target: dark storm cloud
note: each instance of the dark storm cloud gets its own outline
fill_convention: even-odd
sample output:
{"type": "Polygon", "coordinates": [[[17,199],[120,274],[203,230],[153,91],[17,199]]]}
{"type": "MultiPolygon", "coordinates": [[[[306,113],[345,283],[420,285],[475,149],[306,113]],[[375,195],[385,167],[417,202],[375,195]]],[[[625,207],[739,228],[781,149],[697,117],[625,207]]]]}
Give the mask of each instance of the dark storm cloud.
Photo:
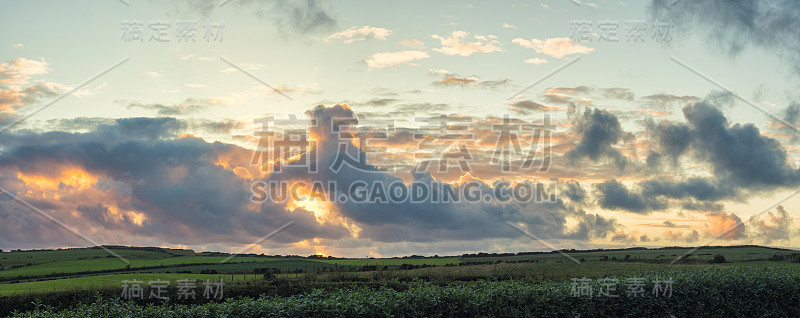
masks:
{"type": "Polygon", "coordinates": [[[651,150],[646,158],[646,164],[649,169],[653,171],[657,171],[658,168],[660,168],[662,159],[662,155],[656,152],[652,151],[651,150]]]}
{"type": "Polygon", "coordinates": [[[690,198],[703,201],[713,201],[725,199],[735,196],[737,192],[733,185],[728,183],[721,183],[717,180],[707,178],[693,177],[683,181],[678,181],[666,179],[657,179],[649,180],[639,183],[639,186],[643,195],[649,197],[655,197],[660,196],[677,199],[690,198]]]}
{"type": "Polygon", "coordinates": [[[619,210],[643,214],[647,214],[654,210],[664,209],[667,205],[656,198],[650,196],[646,196],[639,192],[635,191],[630,191],[626,186],[615,179],[611,179],[595,185],[595,196],[598,200],[598,204],[604,209],[619,210]]]}
{"type": "MultiPolygon", "coordinates": [[[[676,163],[680,157],[690,156],[699,163],[709,165],[712,175],[705,177],[673,178],[662,177],[638,182],[632,191],[613,179],[598,185],[596,191],[597,201],[604,208],[625,210],[638,213],[645,213],[675,204],[685,209],[712,211],[721,211],[721,205],[714,203],[721,200],[735,199],[747,194],[755,194],[800,186],[800,170],[792,166],[786,151],[778,141],[761,134],[758,128],[751,124],[730,124],[721,111],[711,103],[720,99],[708,99],[685,106],[683,110],[687,123],[676,123],[667,121],[646,123],[647,130],[653,135],[660,152],[657,156],[666,156],[676,163]]],[[[648,166],[654,160],[648,156],[648,166]]]]}
{"type": "MultiPolygon", "coordinates": [[[[506,221],[523,224],[533,233],[543,238],[585,239],[603,237],[617,226],[616,221],[566,206],[559,200],[553,203],[505,204],[478,202],[437,202],[431,199],[413,202],[407,198],[396,202],[346,202],[337,204],[337,211],[354,222],[362,229],[358,237],[383,242],[428,242],[440,240],[478,240],[488,238],[510,238],[520,236],[506,225],[506,221]],[[572,228],[567,227],[567,218],[578,219],[578,224],[572,228]]],[[[330,129],[341,125],[331,124],[332,119],[339,124],[352,124],[356,123],[353,111],[341,104],[330,107],[319,106],[306,113],[319,124],[314,133],[317,137],[317,148],[301,157],[301,162],[307,159],[318,162],[319,171],[312,173],[305,167],[283,166],[281,172],[269,174],[266,181],[297,180],[312,180],[325,183],[335,180],[339,192],[350,188],[357,181],[369,185],[382,185],[398,184],[408,192],[413,185],[424,185],[431,190],[449,188],[460,192],[463,185],[452,185],[435,180],[428,172],[419,171],[413,176],[412,185],[408,185],[401,179],[385,172],[372,165],[355,161],[340,166],[338,170],[332,170],[338,153],[356,159],[364,153],[350,143],[343,143],[342,135],[329,133],[330,129]]],[[[494,185],[475,181],[482,197],[492,191],[494,185]]]]}
{"type": "Polygon", "coordinates": [[[561,195],[567,198],[572,202],[576,204],[584,204],[587,198],[587,193],[585,189],[581,186],[579,182],[572,180],[570,181],[566,181],[561,184],[560,195],[561,195]]]}
{"type": "MultiPolygon", "coordinates": [[[[49,213],[63,216],[66,211],[74,210],[86,214],[88,223],[68,217],[63,221],[81,230],[88,226],[108,227],[108,210],[113,204],[119,209],[139,211],[147,216],[142,226],[131,225],[127,219],[116,226],[119,236],[115,240],[124,240],[134,236],[157,238],[171,244],[249,243],[291,220],[297,221],[292,230],[274,239],[295,241],[317,237],[338,238],[348,234],[347,229],[333,225],[324,227],[317,223],[312,213],[300,209],[290,214],[281,205],[265,203],[256,210],[249,208],[250,182],[217,164],[220,160],[228,165],[247,167],[252,152],[236,146],[217,142],[209,143],[197,138],[176,138],[181,132],[181,122],[171,118],[131,118],[118,120],[112,125],[101,125],[94,131],[87,133],[48,132],[39,134],[31,132],[2,136],[5,148],[0,159],[3,186],[12,191],[21,191],[23,186],[15,177],[19,171],[31,175],[51,176],[61,166],[77,167],[100,178],[95,186],[98,193],[64,195],[60,200],[35,200],[31,203],[49,213]],[[87,196],[79,200],[78,196],[87,196]]],[[[49,236],[46,232],[22,233],[18,231],[3,231],[17,237],[8,240],[48,243],[49,236]]],[[[13,227],[33,222],[48,222],[36,219],[35,214],[28,213],[29,220],[21,220],[8,214],[0,216],[3,226],[13,227]]],[[[13,202],[3,202],[1,210],[9,209],[13,202]]]]}
{"type": "Polygon", "coordinates": [[[797,31],[800,27],[800,2],[793,0],[696,0],[690,1],[652,0],[649,10],[652,18],[661,21],[672,20],[676,28],[684,33],[695,34],[699,31],[705,34],[708,41],[718,46],[732,56],[736,56],[748,48],[754,46],[776,54],[792,65],[796,71],[800,71],[800,39],[797,35],[797,31]]]}
{"type": "Polygon", "coordinates": [[[572,149],[565,153],[566,157],[573,162],[586,158],[596,161],[602,159],[611,159],[620,169],[624,168],[627,162],[626,158],[616,149],[613,146],[623,140],[628,135],[623,130],[618,119],[614,114],[602,109],[588,109],[581,115],[574,111],[574,106],[570,106],[570,118],[576,131],[581,136],[578,144],[572,149]]]}
{"type": "MultiPolygon", "coordinates": [[[[26,197],[33,204],[79,230],[99,229],[104,243],[140,244],[135,238],[151,240],[148,245],[181,244],[192,245],[249,243],[289,221],[296,221],[295,225],[273,238],[270,242],[288,243],[315,238],[335,240],[352,237],[345,225],[317,222],[314,214],[301,208],[288,212],[284,204],[265,202],[257,206],[250,201],[252,180],[239,174],[260,175],[250,163],[252,152],[234,145],[185,136],[184,131],[193,124],[171,118],[130,118],[99,124],[84,133],[21,131],[0,136],[3,147],[0,157],[0,185],[23,196],[31,186],[18,177],[19,173],[61,180],[61,170],[76,168],[98,178],[88,189],[64,193],[60,199],[26,197]],[[146,217],[137,225],[136,219],[119,211],[138,211],[146,217]]],[[[377,242],[430,242],[444,240],[476,241],[489,238],[518,238],[520,234],[507,226],[506,220],[519,224],[542,238],[585,240],[604,237],[616,231],[619,225],[615,220],[585,211],[559,200],[549,203],[439,203],[429,200],[418,203],[406,200],[392,203],[342,203],[335,206],[334,212],[360,227],[359,238],[377,242]]],[[[335,170],[331,168],[339,154],[357,158],[364,153],[345,140],[349,137],[346,127],[357,122],[354,112],[346,106],[337,105],[332,107],[319,106],[307,112],[318,148],[302,156],[318,163],[319,172],[311,174],[307,167],[285,166],[283,171],[269,174],[266,180],[336,181],[338,189],[347,189],[355,182],[392,184],[396,182],[408,187],[406,182],[368,163],[350,162],[335,170]]],[[[86,244],[68,233],[51,229],[51,225],[10,201],[0,201],[0,234],[0,239],[10,245],[61,242],[77,245],[86,244]]],[[[433,188],[464,187],[438,181],[425,172],[417,172],[411,181],[433,188]]],[[[495,185],[475,180],[482,195],[490,193],[495,185]]],[[[572,188],[570,199],[579,200],[582,195],[578,188],[572,188]]],[[[410,135],[404,133],[396,142],[407,141],[410,135]]]]}
{"type": "MultiPolygon", "coordinates": [[[[781,116],[785,122],[796,127],[800,126],[800,103],[795,102],[791,102],[782,112],[781,116]]],[[[790,134],[793,142],[795,142],[798,140],[797,131],[783,123],[775,123],[780,126],[780,131],[790,134]]]]}
{"type": "Polygon", "coordinates": [[[800,184],[800,171],[790,165],[786,151],[777,140],[761,135],[759,129],[751,124],[738,124],[730,125],[720,110],[705,102],[701,102],[684,108],[684,115],[692,127],[694,136],[693,146],[697,155],[711,164],[716,177],[734,182],[742,183],[746,187],[754,188],[761,187],[792,186],[800,184]]]}
{"type": "Polygon", "coordinates": [[[679,157],[685,153],[688,149],[693,137],[691,128],[688,125],[679,123],[672,123],[667,121],[663,121],[656,124],[649,120],[646,125],[649,131],[654,135],[656,143],[659,149],[659,155],[663,155],[672,160],[673,164],[677,165],[679,157]]]}
{"type": "Polygon", "coordinates": [[[800,118],[800,104],[796,103],[797,102],[792,102],[788,107],[784,109],[783,114],[783,119],[788,122],[792,124],[797,125],[800,118]]]}

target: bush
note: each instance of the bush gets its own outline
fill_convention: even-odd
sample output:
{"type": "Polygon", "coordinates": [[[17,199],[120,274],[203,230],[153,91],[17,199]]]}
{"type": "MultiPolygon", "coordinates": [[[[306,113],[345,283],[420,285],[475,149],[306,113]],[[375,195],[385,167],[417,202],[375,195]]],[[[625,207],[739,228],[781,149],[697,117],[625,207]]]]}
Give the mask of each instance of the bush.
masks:
{"type": "Polygon", "coordinates": [[[709,262],[712,263],[725,263],[727,262],[724,256],[720,254],[716,254],[718,255],[714,255],[713,259],[709,262]]]}

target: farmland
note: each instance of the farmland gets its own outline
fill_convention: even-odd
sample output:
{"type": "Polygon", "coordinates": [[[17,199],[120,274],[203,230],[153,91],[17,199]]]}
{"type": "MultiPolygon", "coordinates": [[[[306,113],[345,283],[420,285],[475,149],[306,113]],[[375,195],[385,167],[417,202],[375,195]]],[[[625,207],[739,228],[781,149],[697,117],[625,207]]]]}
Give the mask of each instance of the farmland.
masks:
{"type": "MultiPolygon", "coordinates": [[[[384,316],[412,310],[420,316],[440,315],[450,316],[471,310],[493,315],[501,313],[559,312],[554,303],[582,313],[597,311],[604,314],[633,309],[630,300],[571,297],[576,279],[587,280],[597,291],[599,282],[612,278],[619,282],[634,279],[644,279],[651,285],[658,279],[674,279],[673,291],[680,297],[722,297],[722,287],[735,289],[796,288],[800,269],[800,254],[791,250],[748,246],[744,247],[711,247],[694,250],[682,248],[564,251],[575,262],[559,253],[471,254],[447,257],[422,257],[349,259],[314,256],[307,257],[293,256],[241,255],[220,263],[231,255],[155,248],[114,248],[115,253],[127,259],[130,265],[98,248],[49,251],[18,251],[2,253],[4,270],[0,270],[0,309],[4,315],[17,310],[23,312],[39,309],[28,316],[42,316],[44,311],[63,310],[65,318],[98,311],[120,310],[141,311],[142,316],[175,315],[200,315],[205,312],[239,315],[253,310],[283,316],[307,312],[323,316],[327,313],[358,310],[384,316]],[[120,300],[125,282],[138,281],[146,287],[149,282],[162,281],[168,284],[164,293],[170,297],[168,305],[157,299],[120,300]],[[223,281],[225,285],[225,298],[177,299],[177,281],[191,281],[198,286],[198,296],[206,283],[223,281]],[[476,297],[493,297],[510,307],[508,312],[486,305],[476,309],[472,304],[476,297]],[[365,299],[379,300],[385,306],[377,309],[374,303],[365,303],[365,299]],[[428,293],[431,299],[420,299],[420,294],[428,293]],[[143,310],[142,304],[158,305],[143,310]],[[720,286],[735,281],[737,286],[720,286]],[[691,253],[672,264],[673,259],[691,253]],[[438,301],[452,303],[446,307],[438,301]]],[[[647,310],[662,310],[668,306],[678,313],[689,310],[673,302],[686,300],[677,296],[670,299],[649,299],[647,310]]],[[[766,306],[778,296],[772,292],[761,296],[766,306]]],[[[616,290],[624,294],[626,289],[621,283],[616,290]]],[[[726,297],[744,297],[745,293],[726,297]]]]}

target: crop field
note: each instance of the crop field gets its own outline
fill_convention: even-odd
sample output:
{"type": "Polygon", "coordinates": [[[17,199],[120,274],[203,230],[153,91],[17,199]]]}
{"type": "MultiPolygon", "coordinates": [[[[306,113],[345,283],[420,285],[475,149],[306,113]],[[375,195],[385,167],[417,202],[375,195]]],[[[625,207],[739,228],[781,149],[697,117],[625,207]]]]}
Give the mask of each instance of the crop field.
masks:
{"type": "MultiPolygon", "coordinates": [[[[6,261],[26,259],[26,266],[17,261],[13,267],[0,270],[0,315],[30,311],[18,317],[43,317],[58,311],[62,317],[86,316],[96,312],[136,312],[143,317],[154,316],[254,315],[291,316],[298,315],[325,316],[331,313],[360,313],[364,316],[456,316],[469,312],[495,316],[540,315],[545,316],[575,313],[615,314],[632,310],[648,316],[657,312],[679,317],[692,311],[688,304],[712,297],[734,297],[733,301],[743,301],[749,297],[761,297],[764,308],[751,307],[744,311],[768,310],[778,316],[795,313],[792,308],[768,308],[780,296],[771,288],[796,289],[800,274],[800,254],[791,250],[749,246],[704,248],[694,251],[682,248],[577,251],[566,251],[578,264],[558,253],[479,254],[448,257],[418,257],[375,259],[346,259],[318,257],[242,255],[220,264],[228,255],[195,253],[188,251],[117,249],[117,253],[130,260],[130,267],[119,259],[104,257],[102,249],[75,249],[69,250],[1,253],[6,261]],[[662,298],[597,297],[609,279],[620,284],[613,290],[624,295],[628,288],[622,283],[632,279],[643,280],[649,296],[656,280],[673,280],[672,297],[662,298]],[[147,289],[152,282],[165,282],[169,305],[158,299],[129,299],[124,297],[126,282],[137,281],[147,289]],[[198,297],[190,300],[177,297],[179,281],[191,281],[198,286],[196,297],[208,283],[221,281],[225,287],[225,296],[218,299],[198,297]],[[576,279],[590,287],[595,296],[575,295],[576,279]],[[481,304],[488,298],[509,307],[504,309],[489,304],[481,304]],[[673,259],[691,251],[692,255],[672,264],[673,259]]],[[[707,312],[727,312],[730,308],[706,308],[707,312]]]]}
{"type": "MultiPolygon", "coordinates": [[[[285,297],[271,296],[235,299],[200,305],[165,304],[143,307],[127,302],[99,297],[93,302],[55,313],[52,308],[42,304],[36,310],[15,317],[82,317],[99,315],[146,317],[204,317],[215,316],[238,317],[318,317],[341,316],[386,317],[406,316],[413,317],[452,317],[475,316],[510,317],[540,316],[546,317],[586,315],[590,316],[671,317],[708,316],[727,316],[732,313],[742,317],[765,316],[800,316],[800,307],[784,304],[796,304],[800,299],[800,273],[796,270],[754,267],[725,270],[716,268],[696,269],[671,275],[669,289],[663,292],[659,287],[666,277],[662,275],[639,276],[642,293],[621,292],[613,298],[587,294],[574,297],[571,283],[564,281],[529,283],[518,281],[482,281],[470,284],[442,286],[415,282],[402,291],[386,287],[374,289],[356,287],[332,290],[318,289],[306,294],[285,297]]],[[[603,290],[600,283],[587,285],[596,290],[603,290]]],[[[631,277],[616,276],[608,279],[624,281],[631,277]]]]}

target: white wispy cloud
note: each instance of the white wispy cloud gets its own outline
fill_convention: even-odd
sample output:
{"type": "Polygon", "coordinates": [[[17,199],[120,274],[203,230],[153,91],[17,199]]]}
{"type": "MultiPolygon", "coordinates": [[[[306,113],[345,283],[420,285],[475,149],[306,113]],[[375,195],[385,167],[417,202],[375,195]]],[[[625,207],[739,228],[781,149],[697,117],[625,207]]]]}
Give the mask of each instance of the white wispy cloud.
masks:
{"type": "Polygon", "coordinates": [[[495,35],[475,35],[473,38],[478,41],[469,42],[468,37],[470,33],[462,31],[453,31],[449,37],[444,37],[437,35],[431,35],[431,37],[440,41],[442,46],[441,48],[432,50],[448,55],[452,55],[469,56],[478,53],[483,53],[502,52],[503,50],[499,47],[500,43],[495,35]]]}
{"type": "Polygon", "coordinates": [[[538,65],[539,64],[544,64],[549,62],[545,59],[541,58],[532,58],[530,59],[524,60],[524,63],[530,64],[534,64],[538,65]]]}
{"type": "Polygon", "coordinates": [[[341,39],[348,44],[358,41],[362,41],[371,38],[381,40],[385,40],[388,36],[392,34],[393,31],[383,28],[368,26],[362,26],[360,27],[354,27],[332,34],[326,38],[326,41],[341,39]]]}
{"type": "Polygon", "coordinates": [[[594,48],[585,47],[577,43],[573,40],[565,37],[566,38],[552,38],[544,40],[534,39],[529,40],[521,38],[516,38],[512,40],[512,42],[526,48],[534,49],[537,53],[541,53],[552,57],[561,58],[568,55],[577,54],[585,54],[594,50],[594,48]]]}
{"type": "Polygon", "coordinates": [[[421,51],[408,50],[408,51],[376,53],[370,58],[365,61],[369,69],[377,69],[399,65],[404,64],[411,64],[412,61],[428,58],[430,57],[428,53],[421,51]]]}

